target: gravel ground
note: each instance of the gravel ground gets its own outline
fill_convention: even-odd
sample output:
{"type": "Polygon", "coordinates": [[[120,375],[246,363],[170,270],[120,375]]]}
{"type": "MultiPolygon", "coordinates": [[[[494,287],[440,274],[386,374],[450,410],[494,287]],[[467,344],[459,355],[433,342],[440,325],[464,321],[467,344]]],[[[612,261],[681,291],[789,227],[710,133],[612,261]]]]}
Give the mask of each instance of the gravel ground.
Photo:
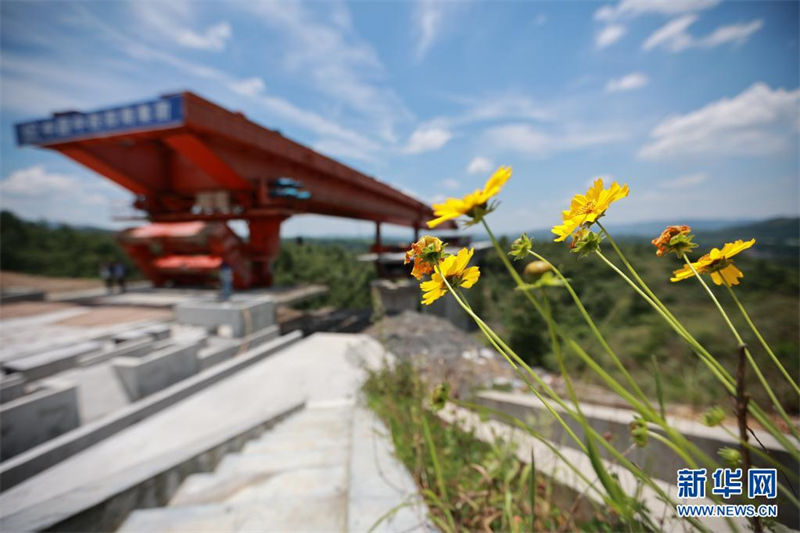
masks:
{"type": "Polygon", "coordinates": [[[445,319],[430,315],[407,311],[397,315],[383,318],[365,331],[383,344],[386,349],[402,360],[410,360],[421,370],[431,385],[446,381],[450,383],[453,395],[463,397],[476,389],[494,387],[517,387],[522,384],[513,376],[507,362],[498,353],[482,344],[474,334],[461,330],[445,319]]]}

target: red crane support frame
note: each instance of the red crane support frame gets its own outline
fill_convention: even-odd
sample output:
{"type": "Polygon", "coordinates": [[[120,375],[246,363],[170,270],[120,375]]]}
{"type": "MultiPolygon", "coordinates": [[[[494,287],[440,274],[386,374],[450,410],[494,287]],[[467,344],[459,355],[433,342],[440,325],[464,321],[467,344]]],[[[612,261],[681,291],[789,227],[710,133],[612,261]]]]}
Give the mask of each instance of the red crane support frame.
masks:
{"type": "MultiPolygon", "coordinates": [[[[416,231],[434,216],[427,205],[392,187],[249,120],[241,113],[229,111],[189,92],[165,96],[159,100],[123,107],[86,113],[72,112],[55,114],[53,118],[17,125],[18,142],[54,149],[136,194],[134,206],[145,211],[152,222],[223,221],[238,219],[247,221],[250,229],[250,240],[244,251],[251,261],[252,275],[248,284],[268,286],[271,282],[270,264],[279,253],[280,223],[293,214],[312,213],[408,226],[416,231]],[[278,178],[289,178],[301,184],[308,197],[276,197],[272,192],[278,178]]],[[[453,229],[455,225],[447,224],[440,229],[453,229]]]]}

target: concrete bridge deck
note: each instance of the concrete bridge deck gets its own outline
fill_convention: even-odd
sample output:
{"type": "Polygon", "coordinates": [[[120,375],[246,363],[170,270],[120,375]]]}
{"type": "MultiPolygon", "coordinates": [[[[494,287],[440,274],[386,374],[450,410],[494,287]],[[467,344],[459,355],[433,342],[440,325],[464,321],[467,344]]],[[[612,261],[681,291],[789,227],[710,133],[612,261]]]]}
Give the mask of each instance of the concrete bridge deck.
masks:
{"type": "MultiPolygon", "coordinates": [[[[335,497],[303,508],[309,524],[319,524],[314,513],[329,515],[331,505],[338,506],[335,516],[355,530],[366,530],[380,516],[414,495],[414,485],[402,465],[392,458],[386,432],[372,415],[356,407],[359,386],[364,376],[363,364],[378,365],[384,356],[382,348],[367,336],[346,334],[315,334],[124,430],[0,494],[0,531],[24,531],[63,527],[88,529],[79,517],[111,517],[120,525],[132,507],[152,507],[166,504],[185,476],[196,472],[183,470],[165,477],[176,467],[260,425],[293,412],[300,406],[307,405],[308,410],[291,416],[307,417],[312,410],[322,414],[320,429],[324,418],[340,430],[337,439],[331,438],[332,446],[341,448],[329,456],[333,469],[310,469],[299,448],[300,442],[324,445],[319,434],[280,438],[288,456],[297,451],[294,475],[320,487],[338,487],[335,497]],[[153,497],[125,503],[118,497],[149,483],[153,497]],[[102,513],[103,502],[113,502],[114,507],[102,513]],[[395,481],[386,486],[385,472],[395,481]],[[380,465],[372,460],[380,455],[380,465]]],[[[145,523],[148,531],[169,530],[175,519],[174,509],[163,522],[139,522],[159,511],[153,510],[134,515],[126,528],[130,531],[145,523]]],[[[405,530],[419,526],[425,513],[407,509],[396,516],[392,526],[405,530]]],[[[296,522],[279,522],[280,508],[276,506],[271,514],[253,514],[254,519],[273,520],[265,530],[291,530],[296,522]]],[[[247,459],[242,458],[238,472],[269,468],[268,462],[257,469],[252,455],[247,459]]],[[[242,494],[262,495],[272,489],[254,487],[242,494]]],[[[220,502],[210,502],[205,512],[219,510],[220,502]]],[[[253,495],[262,510],[272,504],[253,495]]],[[[249,515],[239,505],[237,515],[241,521],[249,515]]],[[[290,415],[286,423],[303,425],[303,419],[293,422],[290,415]]],[[[307,429],[315,432],[315,424],[306,422],[307,429]]]]}

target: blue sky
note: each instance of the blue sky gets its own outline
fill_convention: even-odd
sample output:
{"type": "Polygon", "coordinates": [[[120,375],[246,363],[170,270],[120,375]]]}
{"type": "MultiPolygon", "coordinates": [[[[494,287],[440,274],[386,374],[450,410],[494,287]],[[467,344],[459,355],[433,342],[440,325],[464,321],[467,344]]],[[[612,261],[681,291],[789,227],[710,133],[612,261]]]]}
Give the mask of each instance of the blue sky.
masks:
{"type": "MultiPolygon", "coordinates": [[[[499,231],[508,232],[553,225],[572,194],[584,191],[594,176],[605,176],[631,184],[631,196],[609,212],[610,224],[654,220],[762,218],[798,214],[798,138],[800,110],[797,2],[720,2],[716,0],[623,0],[619,2],[397,2],[171,2],[2,2],[1,9],[0,110],[0,204],[26,217],[108,226],[130,200],[127,192],[53,152],[14,146],[12,123],[45,116],[56,110],[97,108],[188,89],[428,201],[464,194],[481,185],[497,164],[513,165],[515,175],[501,194],[502,207],[490,220],[499,231]]],[[[284,234],[372,234],[371,224],[317,217],[295,217],[284,224],[284,234]]]]}

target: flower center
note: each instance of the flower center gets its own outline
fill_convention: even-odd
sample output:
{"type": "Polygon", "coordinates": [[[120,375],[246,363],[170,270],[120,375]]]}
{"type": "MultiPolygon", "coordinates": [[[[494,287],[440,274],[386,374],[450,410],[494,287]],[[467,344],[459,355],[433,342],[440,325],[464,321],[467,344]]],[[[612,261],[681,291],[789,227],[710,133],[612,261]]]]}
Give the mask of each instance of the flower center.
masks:
{"type": "Polygon", "coordinates": [[[577,210],[577,214],[582,214],[580,215],[593,213],[597,208],[597,206],[594,201],[589,201],[584,205],[577,210]]]}
{"type": "Polygon", "coordinates": [[[710,272],[714,272],[722,270],[732,264],[731,260],[727,258],[721,258],[714,261],[707,266],[706,270],[710,272]]]}

